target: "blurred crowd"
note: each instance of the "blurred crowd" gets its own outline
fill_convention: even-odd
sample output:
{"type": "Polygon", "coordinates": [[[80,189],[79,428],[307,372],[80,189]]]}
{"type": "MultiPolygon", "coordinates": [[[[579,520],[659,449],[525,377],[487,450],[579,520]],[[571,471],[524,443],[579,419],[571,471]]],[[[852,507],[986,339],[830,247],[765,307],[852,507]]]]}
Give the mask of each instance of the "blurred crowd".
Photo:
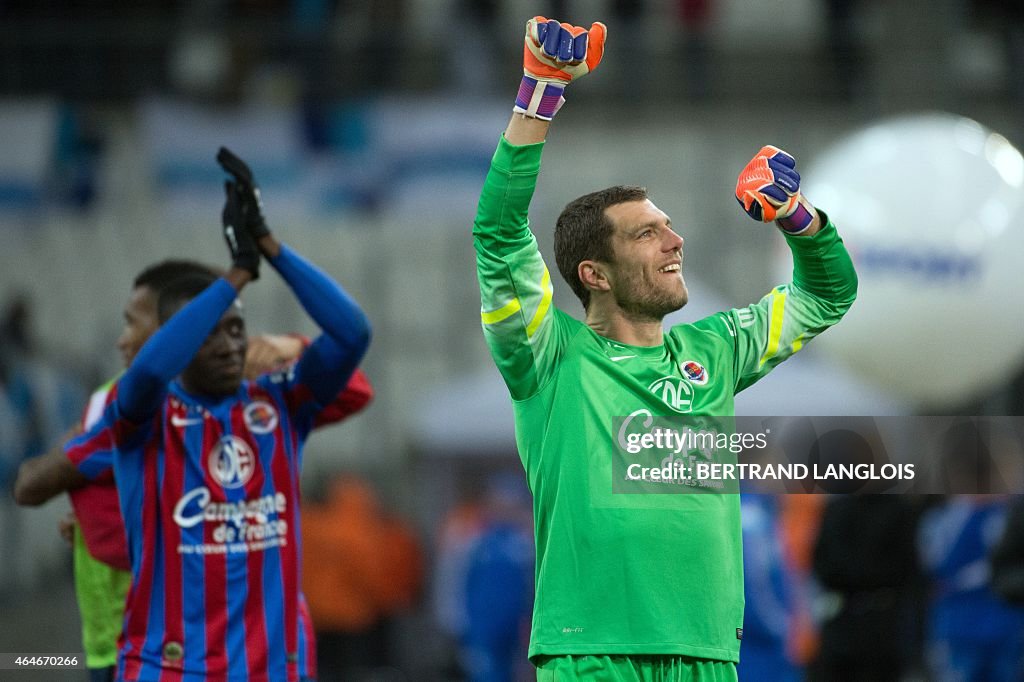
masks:
{"type": "Polygon", "coordinates": [[[1019,516],[1024,508],[1018,496],[953,496],[947,499],[893,495],[836,496],[744,496],[743,507],[746,595],[744,638],[739,679],[768,680],[1020,680],[1024,675],[1024,594],[1021,581],[1024,558],[1019,516]]]}
{"type": "MultiPolygon", "coordinates": [[[[726,30],[727,19],[747,14],[769,20],[738,0],[547,0],[533,5],[499,0],[449,0],[443,5],[422,0],[378,0],[367,4],[342,0],[146,0],[118,10],[106,0],[65,0],[51,3],[11,2],[1,3],[0,86],[8,96],[56,97],[62,103],[59,146],[54,155],[54,191],[68,203],[86,207],[96,197],[96,165],[109,138],[102,119],[112,105],[126,105],[155,93],[211,106],[247,104],[293,106],[302,111],[303,140],[312,152],[343,150],[361,135],[358,124],[345,117],[349,104],[391,93],[476,97],[501,93],[509,81],[493,74],[515,74],[518,51],[507,41],[493,40],[533,13],[567,17],[582,23],[599,17],[611,26],[614,44],[624,46],[609,55],[608,76],[577,96],[600,97],[623,107],[639,98],[689,104],[738,102],[772,93],[774,77],[747,76],[760,44],[748,26],[726,30]],[[473,62],[458,58],[465,51],[477,56],[473,62]]],[[[1011,0],[941,0],[925,9],[864,0],[802,0],[800,11],[785,14],[783,35],[763,36],[799,81],[801,99],[820,104],[847,105],[877,113],[891,113],[905,108],[968,108],[980,101],[1020,105],[1024,100],[1024,9],[1011,0]]]]}
{"type": "MultiPolygon", "coordinates": [[[[494,88],[488,63],[515,60],[515,49],[491,37],[533,14],[562,17],[581,24],[599,18],[612,27],[618,44],[630,46],[622,55],[624,71],[650,77],[651,58],[663,52],[671,62],[682,65],[687,97],[717,96],[723,92],[715,76],[728,49],[722,46],[721,26],[727,13],[759,13],[763,8],[732,0],[543,0],[532,4],[507,0],[377,0],[369,4],[342,0],[140,0],[127,9],[104,0],[65,0],[43,3],[15,0],[0,4],[0,20],[6,28],[0,81],[7,93],[57,93],[77,101],[121,101],[158,90],[224,101],[251,95],[283,73],[288,87],[271,91],[278,97],[298,96],[308,101],[357,96],[396,88],[422,91],[454,86],[447,82],[462,60],[435,58],[445,52],[474,49],[482,65],[468,81],[459,76],[460,87],[494,88]],[[146,29],[145,40],[131,30],[146,29]]],[[[871,0],[810,0],[795,7],[812,18],[821,35],[811,42],[831,68],[831,83],[804,83],[808,93],[855,98],[871,88],[870,51],[880,37],[903,34],[914,47],[919,36],[948,34],[947,39],[982,30],[996,39],[1004,64],[1006,90],[1019,100],[1023,95],[1024,13],[1013,0],[943,0],[901,11],[871,0]],[[914,25],[878,26],[904,18],[914,25]]],[[[770,32],[762,37],[788,54],[797,46],[770,32]]],[[[789,28],[791,18],[768,15],[789,28]]],[[[626,81],[622,80],[597,87],[613,90],[626,81]]]]}

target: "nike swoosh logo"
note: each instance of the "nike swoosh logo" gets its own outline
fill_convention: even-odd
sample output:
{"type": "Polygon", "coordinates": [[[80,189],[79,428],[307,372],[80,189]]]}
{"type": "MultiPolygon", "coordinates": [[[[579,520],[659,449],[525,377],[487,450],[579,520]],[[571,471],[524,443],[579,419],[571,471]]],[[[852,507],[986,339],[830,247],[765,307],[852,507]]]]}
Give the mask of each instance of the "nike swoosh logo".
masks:
{"type": "Polygon", "coordinates": [[[625,356],[620,356],[610,357],[610,360],[614,362],[618,362],[624,360],[637,357],[636,355],[623,355],[625,356]]]}
{"type": "Polygon", "coordinates": [[[181,427],[186,426],[198,424],[202,423],[203,420],[200,418],[183,418],[176,415],[172,415],[171,420],[172,425],[181,427]]]}

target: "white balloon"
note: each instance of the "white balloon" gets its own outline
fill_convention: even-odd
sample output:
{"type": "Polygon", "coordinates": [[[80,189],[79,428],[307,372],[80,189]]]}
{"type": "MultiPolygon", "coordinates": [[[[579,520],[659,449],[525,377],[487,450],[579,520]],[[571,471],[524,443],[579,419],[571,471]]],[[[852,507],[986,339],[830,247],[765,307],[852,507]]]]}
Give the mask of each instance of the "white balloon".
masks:
{"type": "Polygon", "coordinates": [[[968,119],[939,113],[893,119],[851,134],[802,169],[806,196],[833,219],[852,255],[860,281],[858,299],[842,322],[816,343],[839,354],[858,374],[924,407],[954,406],[969,401],[1011,379],[1024,360],[1024,157],[1005,138],[968,119]]]}

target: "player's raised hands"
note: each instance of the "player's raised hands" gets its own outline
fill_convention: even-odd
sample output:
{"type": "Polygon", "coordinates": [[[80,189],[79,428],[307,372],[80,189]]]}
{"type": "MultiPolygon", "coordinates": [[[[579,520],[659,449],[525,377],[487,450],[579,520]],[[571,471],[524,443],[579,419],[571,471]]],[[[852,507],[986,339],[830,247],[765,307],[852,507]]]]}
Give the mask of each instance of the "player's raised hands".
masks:
{"type": "Polygon", "coordinates": [[[244,225],[256,241],[270,233],[263,214],[263,207],[261,195],[250,168],[243,160],[225,147],[220,147],[216,158],[221,167],[232,176],[238,191],[245,219],[244,225]]]}
{"type": "Polygon", "coordinates": [[[763,222],[780,221],[780,226],[788,232],[795,233],[803,232],[811,224],[813,208],[809,211],[800,191],[800,175],[795,169],[796,161],[790,154],[774,146],[765,145],[743,169],[738,176],[735,194],[737,200],[750,217],[763,222]]]}
{"type": "Polygon", "coordinates": [[[595,69],[603,58],[607,29],[602,22],[594,22],[589,29],[536,15],[527,22],[524,40],[524,75],[513,111],[532,117],[551,120],[564,101],[563,93],[566,85],[595,69]]]}
{"type": "Polygon", "coordinates": [[[235,181],[225,181],[226,198],[222,213],[222,228],[224,237],[232,259],[232,266],[249,272],[252,280],[258,279],[261,255],[255,239],[251,233],[245,226],[246,219],[245,202],[242,192],[235,181]]]}

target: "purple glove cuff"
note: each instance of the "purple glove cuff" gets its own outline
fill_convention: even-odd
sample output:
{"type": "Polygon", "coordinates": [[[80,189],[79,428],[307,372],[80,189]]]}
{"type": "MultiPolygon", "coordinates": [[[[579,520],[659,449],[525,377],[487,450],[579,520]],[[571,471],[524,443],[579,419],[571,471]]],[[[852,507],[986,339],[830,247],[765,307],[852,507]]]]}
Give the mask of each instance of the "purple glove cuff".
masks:
{"type": "Polygon", "coordinates": [[[776,221],[780,228],[789,234],[797,235],[803,232],[809,227],[813,220],[812,214],[806,209],[802,203],[798,203],[795,211],[791,215],[776,221]]]}
{"type": "Polygon", "coordinates": [[[552,120],[564,101],[564,86],[550,82],[542,81],[524,75],[515,101],[514,112],[545,120],[552,120]]]}

